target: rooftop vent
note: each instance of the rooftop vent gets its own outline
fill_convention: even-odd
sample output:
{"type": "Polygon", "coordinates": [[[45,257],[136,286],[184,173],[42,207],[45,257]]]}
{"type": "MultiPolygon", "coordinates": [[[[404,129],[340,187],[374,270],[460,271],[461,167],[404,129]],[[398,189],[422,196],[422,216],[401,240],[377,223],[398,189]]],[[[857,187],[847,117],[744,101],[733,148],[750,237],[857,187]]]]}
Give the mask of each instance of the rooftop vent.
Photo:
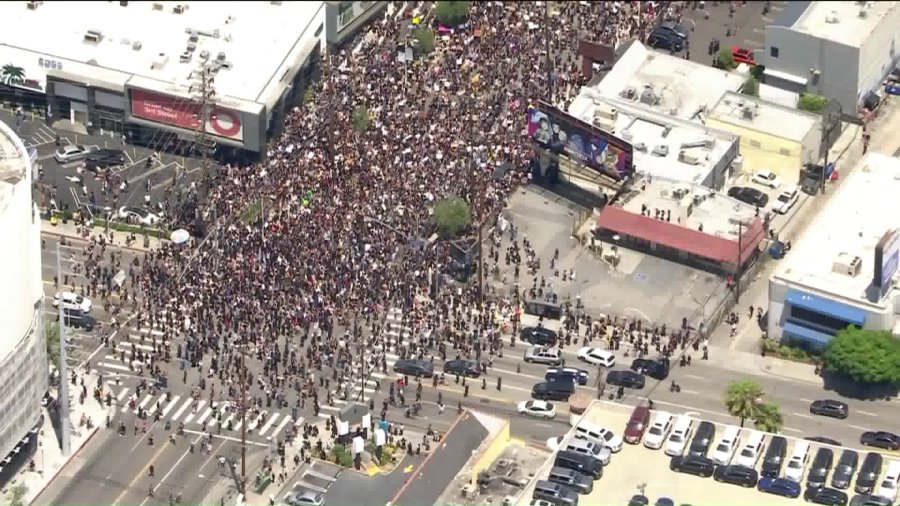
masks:
{"type": "Polygon", "coordinates": [[[283,3],[279,0],[273,0],[269,2],[271,3],[269,4],[279,6],[283,3]]]}
{"type": "Polygon", "coordinates": [[[837,24],[841,21],[837,13],[837,11],[832,11],[830,14],[825,17],[825,22],[829,24],[837,24]]]}
{"type": "Polygon", "coordinates": [[[637,90],[633,87],[628,87],[620,92],[620,96],[625,99],[633,101],[637,99],[637,90]]]}
{"type": "Polygon", "coordinates": [[[164,53],[159,53],[154,59],[151,65],[151,69],[154,70],[162,69],[167,64],[168,60],[168,56],[164,53]]]}
{"type": "Polygon", "coordinates": [[[132,43],[132,46],[131,46],[134,51],[140,51],[142,47],[142,43],[140,41],[136,41],[132,43]]]}
{"type": "Polygon", "coordinates": [[[179,59],[181,63],[188,63],[191,61],[193,53],[191,51],[187,50],[181,54],[179,59]]]}
{"type": "Polygon", "coordinates": [[[635,150],[645,153],[647,152],[647,145],[643,142],[639,142],[633,146],[635,150]]]}
{"type": "Polygon", "coordinates": [[[860,256],[855,256],[845,252],[841,252],[837,256],[833,263],[832,270],[833,273],[845,275],[852,277],[856,277],[860,274],[862,265],[862,260],[860,256]]]}
{"type": "Polygon", "coordinates": [[[651,85],[647,85],[642,92],[640,98],[640,102],[646,105],[652,106],[656,105],[660,102],[660,98],[656,93],[651,85]]]}
{"type": "Polygon", "coordinates": [[[863,7],[859,12],[858,17],[863,19],[867,18],[868,14],[868,13],[865,7],[863,7]]]}
{"type": "Polygon", "coordinates": [[[162,3],[154,3],[153,6],[153,10],[156,11],[163,11],[164,9],[164,7],[162,3]]]}
{"type": "Polygon", "coordinates": [[[668,145],[661,144],[656,146],[655,146],[651,153],[655,156],[662,157],[666,157],[669,153],[669,149],[668,145]]]}
{"type": "Polygon", "coordinates": [[[98,43],[103,40],[103,36],[101,31],[97,30],[88,30],[84,36],[84,41],[92,43],[98,43]]]}
{"type": "Polygon", "coordinates": [[[27,4],[27,9],[30,10],[35,10],[41,5],[42,5],[43,1],[28,1],[27,4]]]}
{"type": "Polygon", "coordinates": [[[680,162],[691,165],[699,165],[700,159],[696,156],[685,150],[680,150],[678,158],[680,162]]]}
{"type": "Polygon", "coordinates": [[[221,62],[224,62],[226,57],[226,54],[223,52],[219,52],[217,55],[217,60],[221,62]]]}
{"type": "Polygon", "coordinates": [[[189,7],[185,4],[177,4],[173,9],[173,13],[176,14],[183,14],[188,8],[189,7]]]}
{"type": "Polygon", "coordinates": [[[758,114],[758,107],[746,106],[742,108],[741,114],[744,119],[749,120],[753,120],[758,114]]]}
{"type": "Polygon", "coordinates": [[[120,0],[120,6],[125,7],[127,7],[128,3],[128,1],[126,0],[120,0]]]}

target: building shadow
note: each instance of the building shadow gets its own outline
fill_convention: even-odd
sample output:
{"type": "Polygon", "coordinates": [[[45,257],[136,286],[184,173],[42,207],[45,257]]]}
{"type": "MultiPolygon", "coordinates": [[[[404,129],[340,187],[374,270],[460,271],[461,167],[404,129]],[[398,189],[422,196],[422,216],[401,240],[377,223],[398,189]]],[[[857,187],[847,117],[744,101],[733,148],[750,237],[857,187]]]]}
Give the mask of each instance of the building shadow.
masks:
{"type": "Polygon", "coordinates": [[[843,375],[838,374],[826,371],[822,376],[823,382],[823,388],[827,391],[831,391],[845,397],[861,400],[875,401],[876,400],[889,400],[897,395],[900,390],[900,385],[894,384],[861,384],[843,375]]]}

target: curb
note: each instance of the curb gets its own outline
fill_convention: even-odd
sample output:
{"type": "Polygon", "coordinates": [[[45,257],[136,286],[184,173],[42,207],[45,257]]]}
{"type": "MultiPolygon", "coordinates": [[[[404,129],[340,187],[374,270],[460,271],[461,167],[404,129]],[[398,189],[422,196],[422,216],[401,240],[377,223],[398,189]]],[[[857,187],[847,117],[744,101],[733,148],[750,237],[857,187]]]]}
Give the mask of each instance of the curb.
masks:
{"type": "MultiPolygon", "coordinates": [[[[80,241],[81,242],[90,242],[82,236],[77,235],[73,235],[56,232],[41,230],[41,234],[44,235],[53,236],[59,238],[63,238],[80,241]]],[[[153,249],[143,249],[121,245],[112,245],[119,249],[130,251],[138,253],[147,253],[151,251],[156,251],[153,249]]]]}
{"type": "Polygon", "coordinates": [[[49,481],[43,486],[35,497],[29,503],[29,505],[35,504],[38,499],[55,480],[59,475],[79,454],[92,440],[101,430],[99,426],[92,433],[66,461],[53,475],[49,481]]]}

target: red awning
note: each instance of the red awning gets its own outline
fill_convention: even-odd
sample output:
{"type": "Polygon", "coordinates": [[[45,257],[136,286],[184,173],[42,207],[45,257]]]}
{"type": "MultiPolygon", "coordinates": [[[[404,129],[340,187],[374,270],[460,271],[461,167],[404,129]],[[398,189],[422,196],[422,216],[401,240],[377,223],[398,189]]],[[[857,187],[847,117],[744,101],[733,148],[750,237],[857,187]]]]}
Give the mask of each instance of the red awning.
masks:
{"type": "MultiPolygon", "coordinates": [[[[673,223],[629,212],[619,207],[607,206],[601,212],[597,220],[598,228],[652,242],[718,262],[734,264],[738,256],[738,241],[715,236],[673,223]]],[[[742,249],[740,263],[744,263],[758,247],[764,236],[763,224],[761,218],[756,218],[742,235],[741,243],[742,249]]]]}

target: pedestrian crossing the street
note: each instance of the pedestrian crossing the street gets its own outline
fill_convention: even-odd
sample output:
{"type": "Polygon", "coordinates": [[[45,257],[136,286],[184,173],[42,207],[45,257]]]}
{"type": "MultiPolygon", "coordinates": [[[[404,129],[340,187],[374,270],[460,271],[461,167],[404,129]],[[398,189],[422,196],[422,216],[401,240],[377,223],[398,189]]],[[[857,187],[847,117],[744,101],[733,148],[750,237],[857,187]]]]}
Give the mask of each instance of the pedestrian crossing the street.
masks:
{"type": "Polygon", "coordinates": [[[110,374],[129,375],[136,374],[141,368],[149,367],[149,359],[145,358],[141,360],[137,358],[138,353],[148,355],[154,352],[154,339],[160,348],[164,343],[164,332],[157,327],[152,328],[144,327],[137,329],[129,327],[122,329],[116,337],[117,343],[115,351],[108,347],[104,349],[105,355],[92,366],[98,373],[106,375],[110,374]]]}

